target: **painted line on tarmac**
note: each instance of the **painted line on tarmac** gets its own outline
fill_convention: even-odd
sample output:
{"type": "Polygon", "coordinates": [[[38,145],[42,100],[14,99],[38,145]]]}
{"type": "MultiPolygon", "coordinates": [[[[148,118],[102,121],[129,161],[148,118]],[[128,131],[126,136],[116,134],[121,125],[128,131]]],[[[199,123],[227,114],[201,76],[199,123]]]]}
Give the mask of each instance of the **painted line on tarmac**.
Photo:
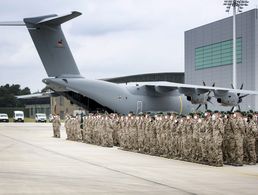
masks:
{"type": "Polygon", "coordinates": [[[92,163],[92,162],[86,160],[82,160],[78,158],[68,155],[64,154],[48,149],[31,143],[21,140],[5,135],[1,133],[0,134],[2,136],[8,138],[17,142],[37,148],[38,148],[45,151],[70,159],[81,162],[81,163],[85,163],[101,168],[114,172],[124,175],[136,178],[148,182],[165,187],[175,190],[180,191],[184,193],[192,195],[196,195],[195,193],[189,192],[185,190],[175,187],[165,184],[155,181],[142,177],[132,174],[122,171],[104,166],[96,163],[92,163]]]}

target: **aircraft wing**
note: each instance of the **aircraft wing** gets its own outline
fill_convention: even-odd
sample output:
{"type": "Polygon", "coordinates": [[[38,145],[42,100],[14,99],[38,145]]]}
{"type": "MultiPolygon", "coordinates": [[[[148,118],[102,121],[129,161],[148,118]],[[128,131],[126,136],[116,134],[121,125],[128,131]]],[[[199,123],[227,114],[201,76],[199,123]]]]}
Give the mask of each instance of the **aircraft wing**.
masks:
{"type": "Polygon", "coordinates": [[[246,90],[237,89],[227,88],[216,87],[208,86],[196,85],[186,84],[167,82],[138,82],[136,83],[140,86],[145,86],[147,90],[150,89],[150,90],[154,90],[158,93],[162,92],[163,93],[169,92],[174,90],[178,90],[179,93],[187,95],[190,95],[194,93],[199,93],[201,94],[206,93],[210,91],[212,91],[216,94],[223,95],[229,92],[236,93],[246,94],[251,95],[258,95],[258,91],[246,90]]]}

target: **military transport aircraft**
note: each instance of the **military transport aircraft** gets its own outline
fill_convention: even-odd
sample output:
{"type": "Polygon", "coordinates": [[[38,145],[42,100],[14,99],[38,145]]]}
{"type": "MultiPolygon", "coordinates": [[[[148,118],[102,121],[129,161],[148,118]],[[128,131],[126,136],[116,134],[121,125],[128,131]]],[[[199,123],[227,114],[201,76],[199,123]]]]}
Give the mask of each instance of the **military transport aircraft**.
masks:
{"type": "Polygon", "coordinates": [[[69,14],[61,16],[55,15],[51,15],[28,18],[24,18],[22,22],[4,22],[0,23],[1,26],[26,26],[30,34],[47,73],[48,78],[42,79],[44,83],[55,92],[68,98],[74,103],[78,104],[91,111],[101,108],[111,112],[117,112],[123,114],[131,112],[135,113],[151,111],[174,111],[180,113],[187,113],[192,111],[192,104],[208,106],[207,105],[211,98],[209,94],[213,93],[218,102],[223,106],[239,106],[245,96],[258,94],[258,92],[254,91],[238,89],[223,88],[174,83],[170,82],[153,82],[139,83],[136,85],[118,84],[101,80],[94,80],[83,77],[80,73],[67,43],[61,28],[61,24],[80,15],[80,12],[74,11],[69,14]]]}

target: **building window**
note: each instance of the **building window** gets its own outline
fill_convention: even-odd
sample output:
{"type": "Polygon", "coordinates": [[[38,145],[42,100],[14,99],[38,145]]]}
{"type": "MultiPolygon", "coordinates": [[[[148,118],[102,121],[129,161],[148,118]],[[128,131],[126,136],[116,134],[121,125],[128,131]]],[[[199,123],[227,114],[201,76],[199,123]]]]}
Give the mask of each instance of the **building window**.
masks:
{"type": "MultiPolygon", "coordinates": [[[[229,65],[233,63],[233,39],[229,40],[204,46],[203,47],[199,47],[195,49],[195,68],[196,70],[203,69],[220,66],[225,65],[229,65]]],[[[242,63],[242,38],[237,38],[236,43],[236,51],[237,63],[242,63]]]]}

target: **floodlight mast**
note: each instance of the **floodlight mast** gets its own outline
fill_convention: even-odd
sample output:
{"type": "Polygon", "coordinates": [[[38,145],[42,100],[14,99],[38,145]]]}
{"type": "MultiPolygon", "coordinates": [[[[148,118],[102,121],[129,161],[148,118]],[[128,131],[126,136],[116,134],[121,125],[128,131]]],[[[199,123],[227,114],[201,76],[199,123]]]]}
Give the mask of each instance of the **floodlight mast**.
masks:
{"type": "Polygon", "coordinates": [[[233,46],[233,70],[232,81],[233,87],[237,88],[237,78],[236,55],[236,15],[237,11],[240,12],[242,12],[243,8],[243,6],[248,6],[249,1],[247,0],[224,0],[224,4],[222,4],[226,6],[226,12],[229,12],[231,7],[232,7],[233,11],[233,46]],[[235,9],[239,8],[238,9],[238,10],[235,9]]]}

